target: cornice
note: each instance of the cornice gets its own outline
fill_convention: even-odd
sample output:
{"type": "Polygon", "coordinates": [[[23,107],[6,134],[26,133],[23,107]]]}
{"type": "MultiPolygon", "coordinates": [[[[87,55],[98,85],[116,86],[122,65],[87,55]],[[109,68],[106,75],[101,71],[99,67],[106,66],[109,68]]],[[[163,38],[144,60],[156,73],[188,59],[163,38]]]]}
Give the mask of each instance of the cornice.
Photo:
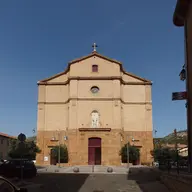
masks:
{"type": "Polygon", "coordinates": [[[82,132],[110,132],[111,130],[111,128],[79,128],[79,131],[82,132]]]}
{"type": "Polygon", "coordinates": [[[146,104],[152,105],[152,102],[128,102],[124,101],[120,98],[80,98],[72,97],[74,98],[70,98],[63,102],[38,102],[38,104],[49,104],[47,105],[61,104],[59,105],[67,104],[71,101],[118,101],[118,100],[123,104],[138,105],[148,105],[146,104]]]}
{"type": "Polygon", "coordinates": [[[65,85],[69,84],[71,80],[78,80],[76,81],[83,80],[90,80],[88,81],[93,80],[118,80],[122,83],[120,84],[127,85],[152,85],[152,82],[146,81],[145,83],[144,81],[138,82],[128,82],[124,80],[123,80],[122,76],[113,76],[107,77],[103,76],[97,77],[82,77],[76,76],[72,76],[67,78],[69,79],[63,82],[46,82],[48,81],[44,82],[38,82],[38,85],[65,85]]]}

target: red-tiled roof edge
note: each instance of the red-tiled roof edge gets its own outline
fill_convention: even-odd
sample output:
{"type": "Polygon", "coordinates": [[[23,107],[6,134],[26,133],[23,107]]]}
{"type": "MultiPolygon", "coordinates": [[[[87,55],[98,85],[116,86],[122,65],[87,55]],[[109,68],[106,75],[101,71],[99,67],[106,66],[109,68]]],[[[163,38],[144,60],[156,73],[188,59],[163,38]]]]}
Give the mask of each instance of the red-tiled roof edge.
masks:
{"type": "Polygon", "coordinates": [[[4,137],[16,139],[18,137],[13,136],[0,132],[0,136],[3,136],[4,137]]]}

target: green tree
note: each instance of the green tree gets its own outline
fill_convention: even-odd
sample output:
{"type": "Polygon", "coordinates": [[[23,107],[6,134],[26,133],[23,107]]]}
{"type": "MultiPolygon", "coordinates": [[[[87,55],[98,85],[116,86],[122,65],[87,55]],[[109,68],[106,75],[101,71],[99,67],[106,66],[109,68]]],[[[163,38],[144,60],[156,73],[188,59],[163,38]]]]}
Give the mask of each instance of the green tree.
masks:
{"type": "Polygon", "coordinates": [[[36,158],[36,154],[41,152],[41,151],[35,143],[34,141],[27,141],[22,144],[24,145],[21,145],[19,141],[15,139],[13,139],[12,141],[11,139],[10,146],[10,150],[9,148],[8,156],[11,158],[26,158],[32,160],[34,160],[36,158]]]}
{"type": "MultiPolygon", "coordinates": [[[[137,147],[133,146],[132,147],[129,143],[128,145],[129,155],[129,162],[133,163],[139,160],[140,156],[140,151],[137,147]]],[[[127,144],[126,144],[121,148],[120,153],[122,163],[127,163],[127,144]]]]}
{"type": "Polygon", "coordinates": [[[151,153],[151,154],[154,158],[154,161],[164,162],[168,160],[175,161],[177,161],[178,155],[177,156],[177,151],[172,149],[166,148],[155,148],[151,153]]]}
{"type": "Polygon", "coordinates": [[[55,159],[56,159],[57,164],[58,162],[59,156],[58,158],[59,154],[59,148],[60,150],[60,163],[68,163],[68,150],[66,146],[67,145],[61,145],[59,146],[60,145],[53,147],[54,154],[53,154],[55,159]]]}

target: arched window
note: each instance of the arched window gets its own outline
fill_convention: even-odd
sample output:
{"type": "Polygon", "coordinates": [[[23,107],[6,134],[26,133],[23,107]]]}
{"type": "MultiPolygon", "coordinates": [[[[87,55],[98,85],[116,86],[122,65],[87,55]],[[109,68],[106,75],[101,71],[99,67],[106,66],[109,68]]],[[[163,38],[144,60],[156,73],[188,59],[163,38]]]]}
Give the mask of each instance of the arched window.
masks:
{"type": "Polygon", "coordinates": [[[92,128],[98,128],[99,126],[99,113],[98,112],[94,110],[91,114],[91,121],[92,125],[91,123],[92,128]]]}

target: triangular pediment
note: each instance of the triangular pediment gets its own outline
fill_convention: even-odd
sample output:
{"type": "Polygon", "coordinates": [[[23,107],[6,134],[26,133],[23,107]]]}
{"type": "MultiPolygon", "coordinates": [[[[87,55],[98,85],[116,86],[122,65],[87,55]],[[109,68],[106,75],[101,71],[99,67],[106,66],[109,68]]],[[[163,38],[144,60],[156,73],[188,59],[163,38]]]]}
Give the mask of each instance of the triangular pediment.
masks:
{"type": "MultiPolygon", "coordinates": [[[[77,64],[82,61],[87,60],[88,60],[93,57],[97,57],[103,60],[109,61],[110,62],[114,64],[116,64],[120,66],[120,69],[122,73],[122,77],[121,77],[123,81],[128,82],[134,82],[151,83],[151,81],[140,77],[131,73],[127,72],[123,69],[123,67],[122,63],[114,59],[112,59],[108,57],[104,56],[100,54],[95,51],[90,54],[86,56],[81,57],[73,60],[69,62],[67,67],[66,70],[53,76],[42,80],[38,82],[38,84],[50,82],[61,82],[68,81],[68,77],[69,78],[67,74],[69,72],[71,64],[77,64]]],[[[101,78],[103,77],[99,77],[97,78],[101,78]]],[[[107,78],[106,75],[105,78],[107,78]]],[[[82,77],[85,78],[87,77],[82,77]]]]}
{"type": "Polygon", "coordinates": [[[152,83],[150,80],[143,78],[132,73],[128,72],[127,72],[122,68],[123,75],[123,79],[126,81],[131,82],[141,82],[148,83],[152,83]]]}
{"type": "Polygon", "coordinates": [[[118,64],[122,64],[122,63],[114,59],[112,59],[108,57],[102,55],[95,51],[96,52],[93,52],[90,54],[86,56],[81,57],[77,59],[75,59],[69,62],[69,64],[71,64],[82,61],[86,59],[90,58],[94,56],[96,56],[105,60],[107,60],[111,62],[117,63],[118,64]]]}

